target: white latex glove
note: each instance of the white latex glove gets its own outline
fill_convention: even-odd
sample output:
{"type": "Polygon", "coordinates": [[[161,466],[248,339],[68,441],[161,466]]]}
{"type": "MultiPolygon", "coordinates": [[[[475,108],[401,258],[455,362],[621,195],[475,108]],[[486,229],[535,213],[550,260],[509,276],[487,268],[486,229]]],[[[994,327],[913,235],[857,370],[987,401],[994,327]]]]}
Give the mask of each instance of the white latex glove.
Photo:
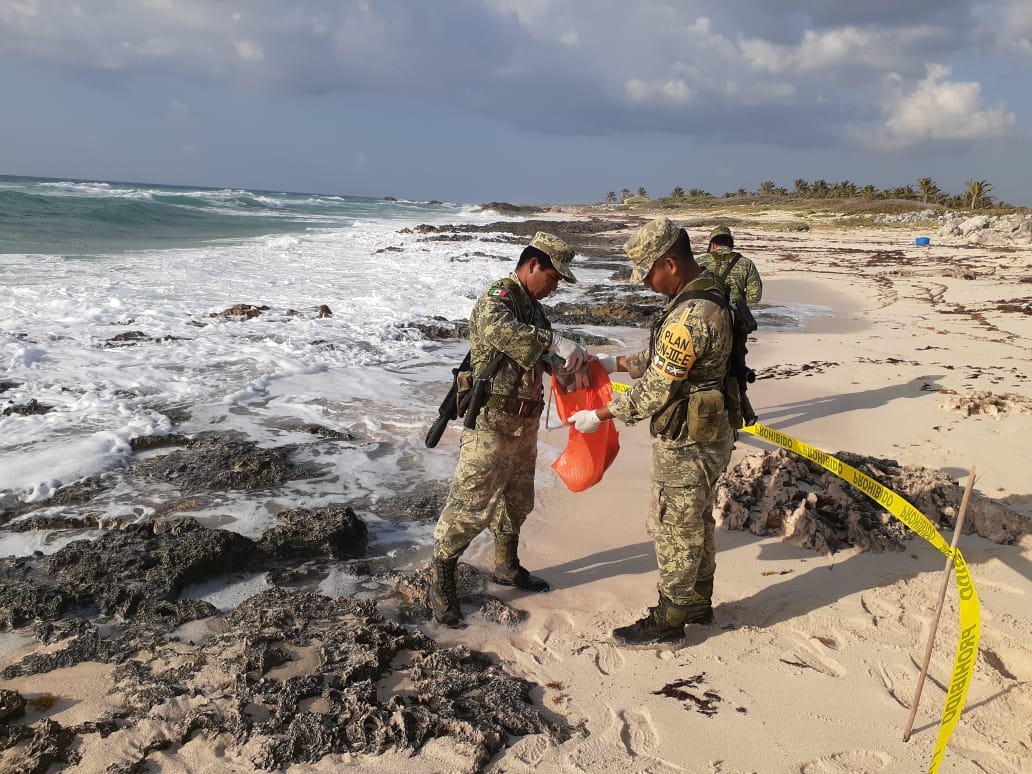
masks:
{"type": "Polygon", "coordinates": [[[618,365],[617,362],[617,356],[603,355],[596,358],[601,365],[605,369],[607,373],[612,373],[617,370],[618,365]]]}
{"type": "Polygon", "coordinates": [[[585,363],[587,359],[587,352],[575,342],[554,332],[552,350],[557,354],[564,359],[566,370],[571,372],[579,370],[585,363]]]}
{"type": "Polygon", "coordinates": [[[590,434],[596,432],[599,428],[602,421],[598,416],[596,412],[592,410],[580,410],[569,416],[570,424],[574,426],[580,433],[590,434]]]}

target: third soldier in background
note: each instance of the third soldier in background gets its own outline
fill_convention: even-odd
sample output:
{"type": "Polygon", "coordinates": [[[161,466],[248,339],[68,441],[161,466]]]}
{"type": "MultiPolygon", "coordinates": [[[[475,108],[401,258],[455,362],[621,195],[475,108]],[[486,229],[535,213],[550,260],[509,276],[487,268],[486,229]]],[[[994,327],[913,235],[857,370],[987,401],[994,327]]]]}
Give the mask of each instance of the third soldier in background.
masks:
{"type": "Polygon", "coordinates": [[[729,292],[729,299],[733,304],[742,298],[750,306],[760,302],[762,294],[762,282],[755,264],[748,258],[734,251],[734,239],[730,228],[724,224],[713,229],[709,236],[708,254],[700,257],[699,263],[724,280],[729,292]]]}

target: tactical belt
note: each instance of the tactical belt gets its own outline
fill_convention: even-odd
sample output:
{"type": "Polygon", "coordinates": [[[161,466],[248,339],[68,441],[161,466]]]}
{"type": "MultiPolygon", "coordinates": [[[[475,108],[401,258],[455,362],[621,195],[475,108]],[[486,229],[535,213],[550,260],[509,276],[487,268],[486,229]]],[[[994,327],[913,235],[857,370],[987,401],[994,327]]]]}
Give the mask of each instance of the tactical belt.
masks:
{"type": "Polygon", "coordinates": [[[540,400],[529,400],[492,394],[484,404],[484,408],[490,408],[528,418],[536,418],[540,416],[544,407],[544,402],[540,400]]]}

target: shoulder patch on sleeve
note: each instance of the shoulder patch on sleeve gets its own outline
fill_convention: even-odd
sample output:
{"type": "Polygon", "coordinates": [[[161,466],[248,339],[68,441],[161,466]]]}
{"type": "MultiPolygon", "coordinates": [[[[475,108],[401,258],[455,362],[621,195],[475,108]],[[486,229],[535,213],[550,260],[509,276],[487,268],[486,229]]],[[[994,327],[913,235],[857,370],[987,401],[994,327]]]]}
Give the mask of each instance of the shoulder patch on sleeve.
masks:
{"type": "Polygon", "coordinates": [[[696,354],[690,333],[687,327],[679,321],[667,326],[663,329],[657,342],[652,364],[652,368],[658,371],[667,378],[676,381],[684,381],[696,359],[696,354]]]}
{"type": "Polygon", "coordinates": [[[508,295],[508,291],[503,288],[499,288],[491,287],[487,292],[487,296],[500,297],[504,297],[508,295]]]}

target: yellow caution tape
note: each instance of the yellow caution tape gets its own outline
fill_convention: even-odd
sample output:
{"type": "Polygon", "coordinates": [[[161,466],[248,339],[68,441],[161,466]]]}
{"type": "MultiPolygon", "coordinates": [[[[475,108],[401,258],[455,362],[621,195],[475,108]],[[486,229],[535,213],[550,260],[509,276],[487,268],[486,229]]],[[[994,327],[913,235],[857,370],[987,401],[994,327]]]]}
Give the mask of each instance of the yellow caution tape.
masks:
{"type": "Polygon", "coordinates": [[[742,430],[800,455],[816,463],[861,491],[952,560],[958,589],[960,629],[953,669],[947,693],[935,748],[929,769],[929,774],[938,772],[946,747],[961,714],[973,675],[981,629],[979,599],[965,561],[958,547],[955,551],[945,540],[931,521],[909,502],[864,474],[827,453],[801,442],[786,434],[760,424],[754,424],[742,430]]]}

